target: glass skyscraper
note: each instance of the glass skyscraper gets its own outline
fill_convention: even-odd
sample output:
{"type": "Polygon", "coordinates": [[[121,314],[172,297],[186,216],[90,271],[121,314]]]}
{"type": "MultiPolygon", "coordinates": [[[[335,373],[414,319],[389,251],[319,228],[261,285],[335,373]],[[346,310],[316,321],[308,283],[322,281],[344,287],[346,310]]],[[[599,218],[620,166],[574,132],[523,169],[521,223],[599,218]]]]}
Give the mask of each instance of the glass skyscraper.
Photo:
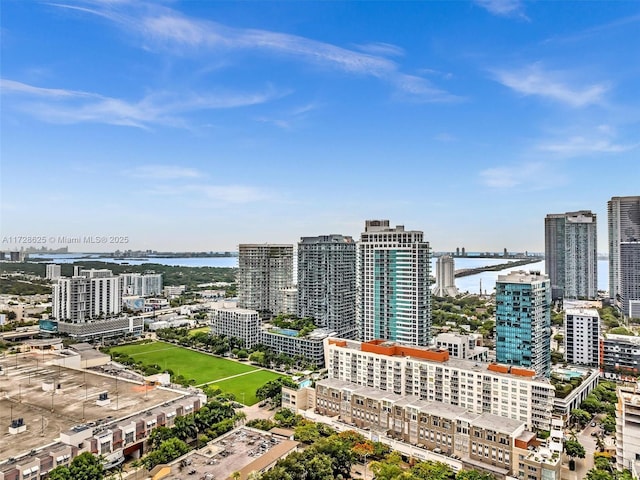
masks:
{"type": "Polygon", "coordinates": [[[538,375],[549,377],[551,364],[550,351],[551,322],[550,317],[551,298],[550,281],[547,276],[534,272],[528,273],[521,271],[499,276],[496,285],[496,358],[498,363],[521,366],[535,370],[538,375]]]}
{"type": "Polygon", "coordinates": [[[307,317],[313,318],[317,326],[326,328],[343,338],[354,339],[356,334],[355,306],[356,286],[356,245],[352,237],[334,234],[315,237],[302,237],[298,244],[297,287],[298,300],[297,305],[297,315],[302,318],[307,317]]]}
{"type": "Polygon", "coordinates": [[[621,244],[623,242],[636,242],[640,241],[640,196],[627,196],[625,197],[612,197],[608,204],[608,223],[609,245],[609,298],[615,301],[618,306],[622,306],[622,283],[621,244]]]}
{"type": "Polygon", "coordinates": [[[408,345],[428,345],[431,335],[430,246],[423,239],[423,231],[405,231],[403,226],[389,227],[389,220],[368,220],[358,246],[357,269],[357,319],[358,335],[360,340],[385,339],[408,345]]]}
{"type": "Polygon", "coordinates": [[[240,244],[238,261],[239,269],[237,280],[238,290],[238,307],[252,310],[256,310],[266,317],[279,314],[283,311],[282,302],[283,298],[282,291],[293,286],[293,245],[263,244],[240,244]]]}
{"type": "Polygon", "coordinates": [[[568,212],[563,214],[548,214],[545,219],[545,270],[550,278],[553,300],[564,298],[597,298],[597,232],[596,215],[589,211],[568,212]]]}

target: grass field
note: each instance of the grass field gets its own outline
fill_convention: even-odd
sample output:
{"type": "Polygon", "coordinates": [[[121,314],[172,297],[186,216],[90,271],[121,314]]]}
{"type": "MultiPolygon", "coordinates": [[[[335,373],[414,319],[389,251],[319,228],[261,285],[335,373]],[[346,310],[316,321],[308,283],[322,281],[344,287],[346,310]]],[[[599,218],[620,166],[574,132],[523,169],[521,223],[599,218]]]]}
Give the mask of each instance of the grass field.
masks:
{"type": "Polygon", "coordinates": [[[188,335],[191,336],[195,335],[197,333],[202,333],[200,332],[208,333],[211,331],[211,327],[205,326],[206,327],[201,327],[190,330],[189,329],[188,335]]]}
{"type": "Polygon", "coordinates": [[[244,404],[249,405],[256,404],[255,391],[266,382],[282,376],[276,373],[259,369],[253,366],[198,352],[172,344],[163,342],[154,342],[143,344],[134,344],[112,347],[111,351],[125,353],[135,359],[143,361],[147,365],[157,364],[163,369],[170,369],[176,374],[182,375],[187,379],[194,379],[197,385],[205,383],[211,383],[218,386],[225,392],[233,393],[238,401],[242,402],[244,393],[244,404]],[[235,375],[241,375],[233,378],[227,378],[235,375]]]}
{"type": "Polygon", "coordinates": [[[212,383],[211,386],[217,386],[225,392],[229,392],[234,394],[237,401],[244,403],[246,405],[254,405],[258,400],[255,395],[256,390],[267,382],[283,376],[267,370],[261,370],[233,378],[212,383]]]}
{"type": "Polygon", "coordinates": [[[173,344],[162,342],[154,342],[145,344],[135,344],[113,347],[111,351],[123,352],[137,360],[141,360],[147,365],[157,364],[163,369],[170,369],[176,374],[184,376],[187,380],[194,379],[197,385],[258,369],[252,366],[190,350],[173,344]]]}

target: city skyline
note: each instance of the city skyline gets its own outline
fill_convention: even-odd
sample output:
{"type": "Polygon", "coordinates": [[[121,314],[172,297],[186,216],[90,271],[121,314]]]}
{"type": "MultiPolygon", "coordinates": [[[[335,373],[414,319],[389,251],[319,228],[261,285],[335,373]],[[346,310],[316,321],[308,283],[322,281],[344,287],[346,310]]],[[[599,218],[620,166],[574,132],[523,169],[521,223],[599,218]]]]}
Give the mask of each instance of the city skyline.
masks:
{"type": "Polygon", "coordinates": [[[640,7],[634,2],[595,2],[587,4],[479,0],[475,2],[244,2],[104,2],[87,0],[56,3],[3,1],[2,18],[1,138],[1,237],[32,236],[45,241],[1,245],[2,249],[61,245],[49,238],[96,236],[128,240],[117,243],[72,245],[79,251],[145,250],[236,251],[239,243],[296,243],[303,236],[339,234],[357,237],[365,220],[384,217],[422,232],[434,251],[451,251],[464,246],[470,251],[544,251],[545,214],[589,209],[599,217],[598,252],[607,253],[607,202],[611,197],[637,195],[639,135],[638,52],[628,46],[640,43],[640,7]]]}

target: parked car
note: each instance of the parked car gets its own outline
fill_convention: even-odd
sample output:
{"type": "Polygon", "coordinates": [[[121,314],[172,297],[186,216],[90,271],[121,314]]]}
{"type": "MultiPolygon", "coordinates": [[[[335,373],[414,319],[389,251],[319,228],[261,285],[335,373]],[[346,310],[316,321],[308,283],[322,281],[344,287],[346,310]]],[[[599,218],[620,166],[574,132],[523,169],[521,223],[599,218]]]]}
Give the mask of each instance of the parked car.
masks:
{"type": "Polygon", "coordinates": [[[596,425],[595,421],[594,423],[593,421],[591,424],[591,427],[595,427],[596,425]]]}

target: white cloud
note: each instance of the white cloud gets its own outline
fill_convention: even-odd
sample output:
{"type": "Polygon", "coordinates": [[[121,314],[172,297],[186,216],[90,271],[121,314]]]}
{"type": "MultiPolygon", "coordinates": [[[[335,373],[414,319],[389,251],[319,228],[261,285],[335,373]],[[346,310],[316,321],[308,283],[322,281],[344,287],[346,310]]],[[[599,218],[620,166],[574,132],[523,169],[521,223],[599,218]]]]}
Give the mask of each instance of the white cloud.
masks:
{"type": "Polygon", "coordinates": [[[81,97],[100,98],[100,96],[98,95],[86,92],[53,88],[45,88],[37,87],[23,83],[7,79],[0,79],[0,92],[3,94],[10,94],[10,93],[52,98],[68,98],[81,97]]]}
{"type": "Polygon", "coordinates": [[[566,156],[571,156],[586,155],[594,153],[620,153],[638,148],[639,144],[626,145],[613,143],[610,139],[602,138],[597,138],[578,136],[573,136],[564,141],[539,144],[538,149],[544,151],[555,153],[566,156]]]}
{"type": "Polygon", "coordinates": [[[532,162],[518,165],[514,165],[502,167],[498,167],[486,169],[480,172],[480,178],[482,183],[487,186],[492,188],[501,189],[519,187],[524,185],[533,186],[540,175],[544,174],[544,166],[542,163],[532,162]]]}
{"type": "Polygon", "coordinates": [[[398,89],[400,97],[405,99],[424,102],[437,103],[441,102],[446,103],[464,101],[462,97],[451,94],[435,87],[429,82],[423,78],[418,76],[403,74],[398,74],[393,78],[392,82],[398,89]]]}
{"type": "Polygon", "coordinates": [[[165,179],[194,178],[201,177],[202,173],[195,169],[173,165],[142,165],[125,171],[124,174],[133,178],[150,179],[160,180],[165,179]]]}
{"type": "Polygon", "coordinates": [[[261,188],[247,185],[225,185],[193,184],[179,185],[159,184],[152,187],[145,192],[147,194],[159,195],[164,197],[169,196],[178,197],[185,201],[204,203],[213,206],[221,204],[244,204],[262,202],[273,199],[273,195],[266,190],[261,188]]]}
{"type": "Polygon", "coordinates": [[[379,42],[374,43],[354,45],[358,50],[374,55],[391,56],[395,56],[397,57],[404,56],[405,52],[401,47],[387,43],[379,42]]]}
{"type": "Polygon", "coordinates": [[[258,93],[245,93],[221,91],[216,94],[180,93],[163,92],[150,94],[137,101],[129,101],[91,93],[60,89],[40,88],[11,80],[1,79],[2,95],[14,95],[33,99],[23,103],[18,103],[18,108],[28,114],[47,122],[67,124],[84,123],[99,123],[146,128],[156,125],[164,125],[178,127],[186,127],[186,122],[179,116],[185,113],[202,110],[225,109],[250,106],[267,102],[282,95],[270,88],[258,93]]]}
{"type": "Polygon", "coordinates": [[[421,87],[416,89],[417,80],[409,81],[405,77],[413,76],[401,73],[398,64],[384,56],[397,56],[403,53],[399,47],[384,43],[371,43],[360,47],[364,52],[357,51],[296,35],[257,29],[245,29],[229,27],[215,22],[189,18],[167,7],[143,3],[126,16],[122,14],[115,14],[111,8],[108,12],[92,9],[82,9],[88,13],[96,13],[115,22],[131,33],[143,36],[144,48],[165,49],[179,55],[201,55],[206,56],[239,50],[267,52],[273,55],[286,56],[308,63],[335,69],[353,74],[366,75],[381,79],[410,95],[416,95],[423,101],[433,101],[437,102],[457,100],[455,96],[430,85],[427,79],[420,79],[421,87]]]}
{"type": "Polygon", "coordinates": [[[568,105],[572,107],[582,107],[603,102],[604,94],[609,90],[606,85],[599,83],[583,86],[570,85],[566,78],[568,74],[557,71],[545,71],[539,63],[535,63],[522,69],[510,71],[506,70],[496,71],[495,76],[499,82],[515,91],[524,95],[533,95],[548,98],[568,105]]]}
{"type": "Polygon", "coordinates": [[[494,15],[510,17],[517,16],[525,18],[524,11],[524,4],[519,0],[476,0],[474,2],[494,15]]]}

